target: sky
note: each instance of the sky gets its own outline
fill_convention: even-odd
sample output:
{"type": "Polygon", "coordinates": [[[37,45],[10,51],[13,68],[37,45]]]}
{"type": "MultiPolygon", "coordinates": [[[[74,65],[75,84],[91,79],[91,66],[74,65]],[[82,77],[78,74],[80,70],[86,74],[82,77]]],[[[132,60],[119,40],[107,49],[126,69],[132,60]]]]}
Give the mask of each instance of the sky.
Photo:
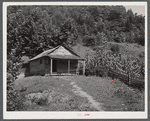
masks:
{"type": "Polygon", "coordinates": [[[131,6],[124,6],[126,9],[127,10],[131,9],[133,12],[134,13],[138,13],[136,14],[141,15],[141,13],[144,17],[145,15],[145,6],[141,6],[137,5],[139,6],[135,5],[137,6],[133,5],[131,6]]]}

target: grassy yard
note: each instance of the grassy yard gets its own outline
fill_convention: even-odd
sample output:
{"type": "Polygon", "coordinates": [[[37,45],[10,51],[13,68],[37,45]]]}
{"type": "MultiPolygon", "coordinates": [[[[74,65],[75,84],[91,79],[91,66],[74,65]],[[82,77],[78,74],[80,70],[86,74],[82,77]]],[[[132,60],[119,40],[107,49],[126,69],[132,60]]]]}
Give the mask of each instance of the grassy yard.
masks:
{"type": "Polygon", "coordinates": [[[42,111],[40,110],[49,111],[98,111],[98,110],[94,108],[89,99],[91,98],[84,97],[85,94],[91,97],[95,102],[100,103],[103,111],[144,111],[144,91],[139,91],[138,89],[134,89],[130,87],[129,87],[120,81],[118,80],[113,80],[109,78],[94,77],[76,76],[47,76],[49,77],[42,76],[31,76],[33,77],[28,77],[16,80],[15,85],[16,83],[16,89],[20,91],[21,93],[26,95],[27,100],[25,101],[26,109],[26,110],[35,111],[42,111]],[[73,90],[76,88],[78,88],[71,84],[73,83],[81,89],[79,90],[77,95],[73,90]]]}

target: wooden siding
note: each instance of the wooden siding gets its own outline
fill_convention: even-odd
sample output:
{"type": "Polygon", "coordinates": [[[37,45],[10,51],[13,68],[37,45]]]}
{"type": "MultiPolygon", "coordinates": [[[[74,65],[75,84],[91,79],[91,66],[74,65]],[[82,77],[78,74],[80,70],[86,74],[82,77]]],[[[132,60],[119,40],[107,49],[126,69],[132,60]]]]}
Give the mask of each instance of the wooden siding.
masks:
{"type": "MultiPolygon", "coordinates": [[[[50,58],[48,57],[42,57],[44,58],[40,58],[35,60],[30,62],[30,75],[41,75],[50,74],[51,67],[50,66],[50,58]],[[41,59],[42,63],[40,63],[40,59],[41,59]]],[[[57,59],[57,72],[53,72],[52,74],[59,74],[57,75],[62,74],[67,74],[68,72],[68,60],[66,59],[67,60],[61,59],[57,59]]],[[[72,74],[76,74],[78,66],[78,60],[70,60],[70,73],[72,74]]]]}
{"type": "Polygon", "coordinates": [[[47,67],[45,63],[45,58],[43,57],[44,58],[40,58],[30,62],[30,75],[45,75],[46,71],[47,69],[48,71],[49,66],[48,68],[48,64],[47,67]]]}
{"type": "Polygon", "coordinates": [[[45,74],[50,74],[50,68],[51,70],[50,65],[50,58],[49,57],[45,57],[45,74]]]}

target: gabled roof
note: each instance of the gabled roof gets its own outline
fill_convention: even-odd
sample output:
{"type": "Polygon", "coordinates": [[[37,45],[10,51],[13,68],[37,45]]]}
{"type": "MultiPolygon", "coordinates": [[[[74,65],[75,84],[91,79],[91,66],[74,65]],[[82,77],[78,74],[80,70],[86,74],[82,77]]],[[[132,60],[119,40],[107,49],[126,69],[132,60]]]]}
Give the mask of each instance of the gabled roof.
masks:
{"type": "Polygon", "coordinates": [[[80,56],[70,49],[63,45],[59,45],[61,46],[58,46],[52,49],[50,49],[46,51],[45,51],[31,59],[29,60],[32,61],[42,57],[47,56],[54,59],[72,59],[79,60],[83,60],[85,59],[80,57],[80,56]]]}

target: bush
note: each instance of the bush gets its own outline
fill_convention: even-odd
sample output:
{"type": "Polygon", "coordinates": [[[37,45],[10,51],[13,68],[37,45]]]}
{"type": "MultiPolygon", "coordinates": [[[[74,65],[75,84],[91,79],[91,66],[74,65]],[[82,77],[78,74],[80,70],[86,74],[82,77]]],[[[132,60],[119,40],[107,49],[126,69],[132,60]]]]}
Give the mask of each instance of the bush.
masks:
{"type": "Polygon", "coordinates": [[[120,43],[118,42],[122,42],[121,38],[117,36],[117,37],[114,38],[114,41],[120,43]]]}
{"type": "Polygon", "coordinates": [[[139,54],[139,58],[145,58],[145,54],[146,53],[142,52],[139,54]]]}
{"type": "Polygon", "coordinates": [[[7,111],[17,111],[26,110],[24,103],[23,103],[25,99],[25,96],[22,94],[16,91],[14,91],[8,92],[7,90],[7,111]]]}
{"type": "Polygon", "coordinates": [[[23,87],[22,85],[20,92],[25,92],[27,89],[27,87],[23,87]]]}
{"type": "Polygon", "coordinates": [[[16,56],[16,52],[14,51],[13,51],[8,54],[7,55],[7,111],[23,110],[25,109],[24,102],[24,95],[22,95],[19,91],[15,90],[14,85],[13,81],[14,82],[17,78],[17,76],[20,74],[19,71],[21,68],[21,58],[16,56]]]}
{"type": "Polygon", "coordinates": [[[85,35],[83,39],[83,42],[85,46],[94,46],[95,45],[95,41],[94,37],[86,35],[85,35]]]}
{"type": "Polygon", "coordinates": [[[48,102],[48,97],[44,97],[36,98],[35,96],[32,100],[32,102],[34,102],[38,105],[46,105],[48,102]]]}
{"type": "Polygon", "coordinates": [[[91,76],[96,75],[96,72],[95,71],[90,69],[86,69],[85,72],[85,76],[91,76]]]}
{"type": "Polygon", "coordinates": [[[96,76],[103,77],[107,77],[108,75],[108,74],[107,70],[96,70],[96,76]]]}
{"type": "Polygon", "coordinates": [[[37,103],[39,105],[46,105],[48,102],[48,98],[44,97],[46,98],[40,98],[37,103]]]}
{"type": "Polygon", "coordinates": [[[143,111],[144,109],[144,102],[143,104],[144,98],[144,92],[141,92],[141,91],[137,89],[127,90],[123,87],[117,87],[119,88],[114,91],[114,95],[120,98],[122,98],[123,96],[124,100],[124,104],[125,104],[127,109],[125,110],[132,111],[143,111]]]}
{"type": "Polygon", "coordinates": [[[111,47],[111,51],[115,53],[118,53],[119,51],[119,45],[114,45],[111,47]]]}

